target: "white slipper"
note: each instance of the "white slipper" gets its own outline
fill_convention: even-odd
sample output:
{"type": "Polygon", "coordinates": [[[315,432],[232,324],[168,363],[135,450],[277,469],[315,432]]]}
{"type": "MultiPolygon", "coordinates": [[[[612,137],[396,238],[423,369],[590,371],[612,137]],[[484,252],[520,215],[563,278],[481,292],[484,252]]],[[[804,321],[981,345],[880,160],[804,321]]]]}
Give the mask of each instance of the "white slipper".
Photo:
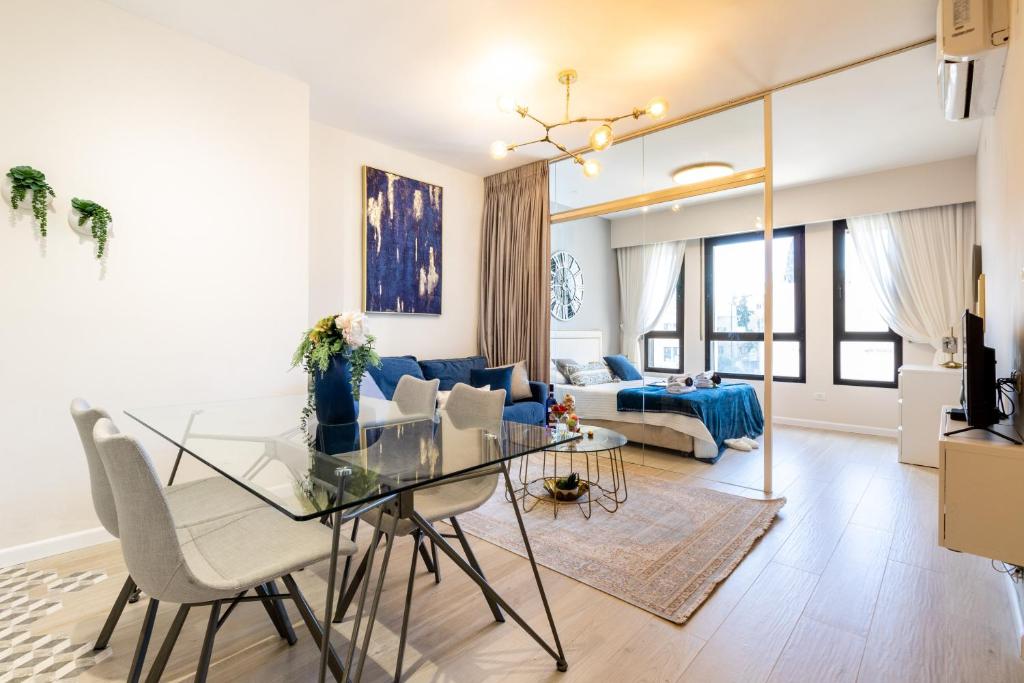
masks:
{"type": "Polygon", "coordinates": [[[743,440],[739,439],[724,439],[724,444],[728,447],[735,450],[748,452],[752,450],[751,446],[743,440]]]}
{"type": "Polygon", "coordinates": [[[740,440],[747,444],[752,449],[759,449],[759,442],[752,438],[744,436],[740,440]]]}

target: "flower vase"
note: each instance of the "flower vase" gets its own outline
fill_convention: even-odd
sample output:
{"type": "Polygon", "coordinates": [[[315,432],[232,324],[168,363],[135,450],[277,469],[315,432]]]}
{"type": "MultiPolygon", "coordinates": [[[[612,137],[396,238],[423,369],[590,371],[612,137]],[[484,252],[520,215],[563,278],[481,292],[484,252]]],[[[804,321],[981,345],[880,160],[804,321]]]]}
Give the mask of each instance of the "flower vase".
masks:
{"type": "Polygon", "coordinates": [[[323,373],[315,369],[313,380],[316,417],[320,424],[335,425],[354,422],[358,420],[359,408],[352,389],[351,363],[341,354],[336,354],[330,358],[328,368],[323,373]]]}

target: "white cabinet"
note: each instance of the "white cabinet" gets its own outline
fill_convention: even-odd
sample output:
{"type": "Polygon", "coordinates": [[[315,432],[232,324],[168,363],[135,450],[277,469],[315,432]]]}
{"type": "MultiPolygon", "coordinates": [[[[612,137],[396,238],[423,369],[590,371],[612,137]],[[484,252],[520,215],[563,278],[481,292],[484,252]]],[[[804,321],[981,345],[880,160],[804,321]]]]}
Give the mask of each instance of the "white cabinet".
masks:
{"type": "Polygon", "coordinates": [[[935,437],[935,419],[943,405],[958,405],[960,401],[962,370],[945,368],[938,366],[908,364],[901,366],[899,373],[899,411],[900,415],[899,438],[899,462],[932,467],[939,467],[939,452],[935,437]]]}

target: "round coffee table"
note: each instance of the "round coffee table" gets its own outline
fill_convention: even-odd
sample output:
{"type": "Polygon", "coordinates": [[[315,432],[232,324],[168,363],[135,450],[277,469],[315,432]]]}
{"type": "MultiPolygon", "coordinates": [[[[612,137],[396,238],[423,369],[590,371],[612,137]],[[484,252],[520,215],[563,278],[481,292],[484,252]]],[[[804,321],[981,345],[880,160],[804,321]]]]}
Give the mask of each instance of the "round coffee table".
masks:
{"type": "Polygon", "coordinates": [[[594,502],[611,514],[616,512],[619,506],[627,501],[628,490],[621,448],[628,442],[624,436],[607,428],[583,426],[580,439],[560,444],[531,455],[542,459],[540,476],[531,476],[529,470],[531,454],[525,455],[520,459],[519,478],[522,487],[515,492],[522,497],[522,507],[525,512],[533,510],[540,501],[551,502],[555,519],[561,505],[576,505],[587,520],[592,516],[594,502]],[[575,471],[577,465],[583,468],[579,473],[581,495],[573,500],[556,499],[545,486],[546,481],[566,476],[575,471]],[[601,460],[607,460],[608,474],[602,483],[601,460]]]}

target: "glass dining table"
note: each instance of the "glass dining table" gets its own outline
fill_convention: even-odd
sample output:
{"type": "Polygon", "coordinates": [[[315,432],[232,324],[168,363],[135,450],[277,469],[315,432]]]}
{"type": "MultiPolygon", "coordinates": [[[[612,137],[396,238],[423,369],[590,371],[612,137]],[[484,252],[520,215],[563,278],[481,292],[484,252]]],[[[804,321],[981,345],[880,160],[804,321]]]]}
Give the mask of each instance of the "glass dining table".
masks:
{"type": "Polygon", "coordinates": [[[326,523],[332,527],[334,551],[338,547],[342,526],[352,519],[352,540],[359,518],[377,514],[372,537],[359,568],[369,570],[349,585],[350,557],[339,582],[337,551],[331,554],[323,616],[319,619],[304,600],[295,602],[321,652],[318,680],[324,682],[328,668],[337,680],[361,680],[387,567],[399,522],[416,529],[476,583],[496,613],[499,606],[553,658],[559,671],[567,670],[566,659],[509,476],[508,461],[574,440],[576,435],[557,435],[543,427],[438,412],[430,415],[404,413],[394,402],[366,397],[360,403],[359,422],[344,425],[300,424],[305,395],[284,396],[127,410],[125,414],[178,448],[170,484],[183,457],[194,458],[298,523],[326,523]],[[550,644],[490,586],[471,558],[463,558],[416,509],[416,491],[476,476],[495,476],[502,476],[522,537],[553,640],[550,644]],[[346,656],[342,661],[330,643],[331,624],[359,594],[346,656]],[[381,540],[385,541],[374,590],[369,596],[374,559],[381,540]],[[359,636],[364,640],[356,659],[359,636]]]}

